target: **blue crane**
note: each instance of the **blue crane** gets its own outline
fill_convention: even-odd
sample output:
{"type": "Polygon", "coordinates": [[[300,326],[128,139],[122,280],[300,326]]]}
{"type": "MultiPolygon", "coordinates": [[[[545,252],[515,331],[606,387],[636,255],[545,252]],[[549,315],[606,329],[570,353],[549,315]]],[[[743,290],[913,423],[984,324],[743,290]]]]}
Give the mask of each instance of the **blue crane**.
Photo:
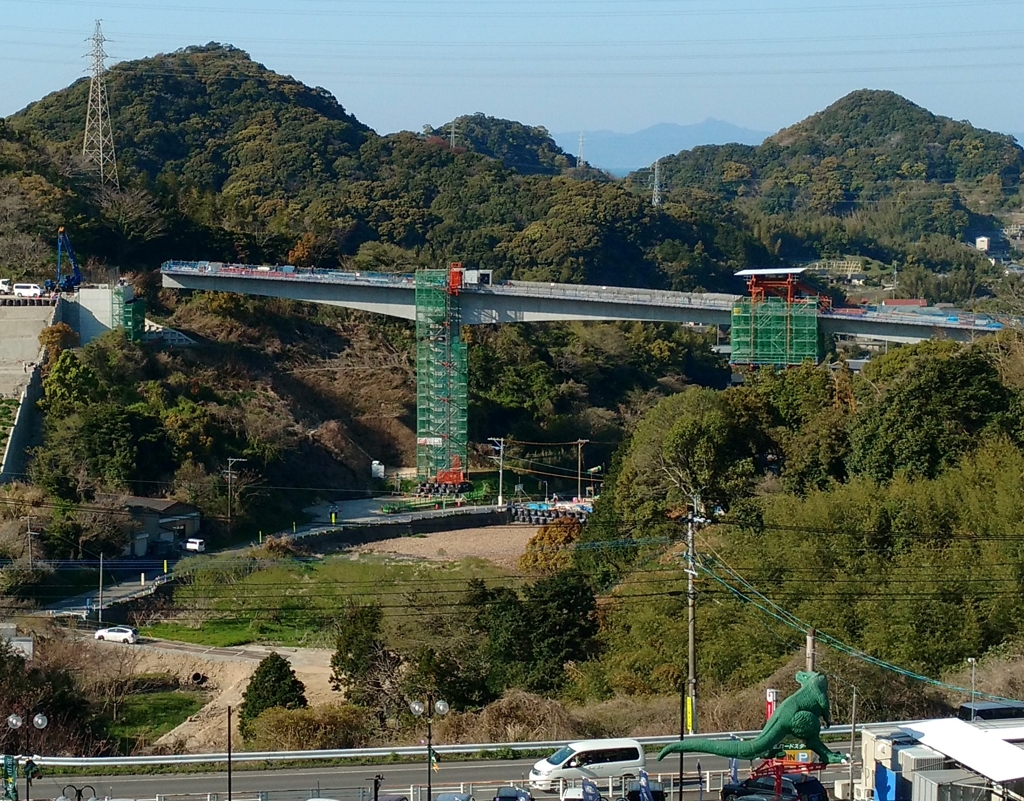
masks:
{"type": "Polygon", "coordinates": [[[82,280],[81,272],[70,241],[64,227],[58,227],[56,280],[45,280],[45,287],[48,292],[71,292],[81,284],[82,280]],[[72,268],[72,273],[62,275],[62,259],[65,255],[72,268]]]}

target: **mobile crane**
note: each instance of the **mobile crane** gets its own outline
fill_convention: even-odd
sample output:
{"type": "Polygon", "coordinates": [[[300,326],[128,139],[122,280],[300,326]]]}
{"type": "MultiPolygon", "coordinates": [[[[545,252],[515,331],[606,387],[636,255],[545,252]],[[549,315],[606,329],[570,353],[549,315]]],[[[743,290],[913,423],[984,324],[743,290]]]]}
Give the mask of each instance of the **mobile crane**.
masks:
{"type": "Polygon", "coordinates": [[[56,280],[45,280],[45,288],[47,292],[72,292],[82,283],[82,275],[70,241],[64,227],[58,227],[56,280]],[[65,255],[72,268],[72,273],[62,275],[62,257],[65,255]]]}

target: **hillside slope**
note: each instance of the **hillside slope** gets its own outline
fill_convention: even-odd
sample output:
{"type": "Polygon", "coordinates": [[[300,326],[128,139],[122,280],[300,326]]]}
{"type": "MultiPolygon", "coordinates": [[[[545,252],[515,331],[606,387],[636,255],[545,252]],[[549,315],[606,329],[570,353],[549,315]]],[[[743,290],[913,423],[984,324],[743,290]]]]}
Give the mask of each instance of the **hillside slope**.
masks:
{"type": "Polygon", "coordinates": [[[990,132],[934,114],[891,91],[856,90],[824,110],[773,135],[759,146],[728,145],[699,147],[663,160],[663,173],[668,188],[696,187],[728,197],[743,195],[761,198],[773,208],[809,207],[824,213],[850,209],[853,204],[891,194],[896,187],[914,182],[989,188],[1002,204],[1018,194],[1024,162],[1024,151],[1011,136],[990,132]]]}

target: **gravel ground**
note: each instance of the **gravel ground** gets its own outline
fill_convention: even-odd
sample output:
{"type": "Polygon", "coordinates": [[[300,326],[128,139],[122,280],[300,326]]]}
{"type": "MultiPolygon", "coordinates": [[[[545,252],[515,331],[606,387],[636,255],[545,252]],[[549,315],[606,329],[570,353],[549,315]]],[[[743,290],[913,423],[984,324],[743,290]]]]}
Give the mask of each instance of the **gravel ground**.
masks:
{"type": "Polygon", "coordinates": [[[538,527],[527,525],[507,525],[486,527],[428,534],[421,537],[402,537],[381,541],[360,547],[361,551],[409,556],[435,560],[454,561],[469,557],[483,558],[507,569],[515,570],[527,543],[537,533],[538,527]]]}

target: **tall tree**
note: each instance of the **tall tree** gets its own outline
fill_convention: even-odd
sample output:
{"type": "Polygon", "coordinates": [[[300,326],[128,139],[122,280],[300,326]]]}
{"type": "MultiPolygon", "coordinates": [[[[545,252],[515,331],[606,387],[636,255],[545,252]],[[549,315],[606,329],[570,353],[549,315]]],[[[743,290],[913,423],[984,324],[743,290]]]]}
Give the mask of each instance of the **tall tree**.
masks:
{"type": "Polygon", "coordinates": [[[294,670],[286,659],[276,653],[270,653],[259,665],[253,674],[243,695],[243,701],[239,709],[239,728],[244,738],[249,739],[252,735],[252,723],[265,710],[277,707],[288,709],[304,708],[308,705],[304,690],[304,684],[297,677],[294,670]]]}

